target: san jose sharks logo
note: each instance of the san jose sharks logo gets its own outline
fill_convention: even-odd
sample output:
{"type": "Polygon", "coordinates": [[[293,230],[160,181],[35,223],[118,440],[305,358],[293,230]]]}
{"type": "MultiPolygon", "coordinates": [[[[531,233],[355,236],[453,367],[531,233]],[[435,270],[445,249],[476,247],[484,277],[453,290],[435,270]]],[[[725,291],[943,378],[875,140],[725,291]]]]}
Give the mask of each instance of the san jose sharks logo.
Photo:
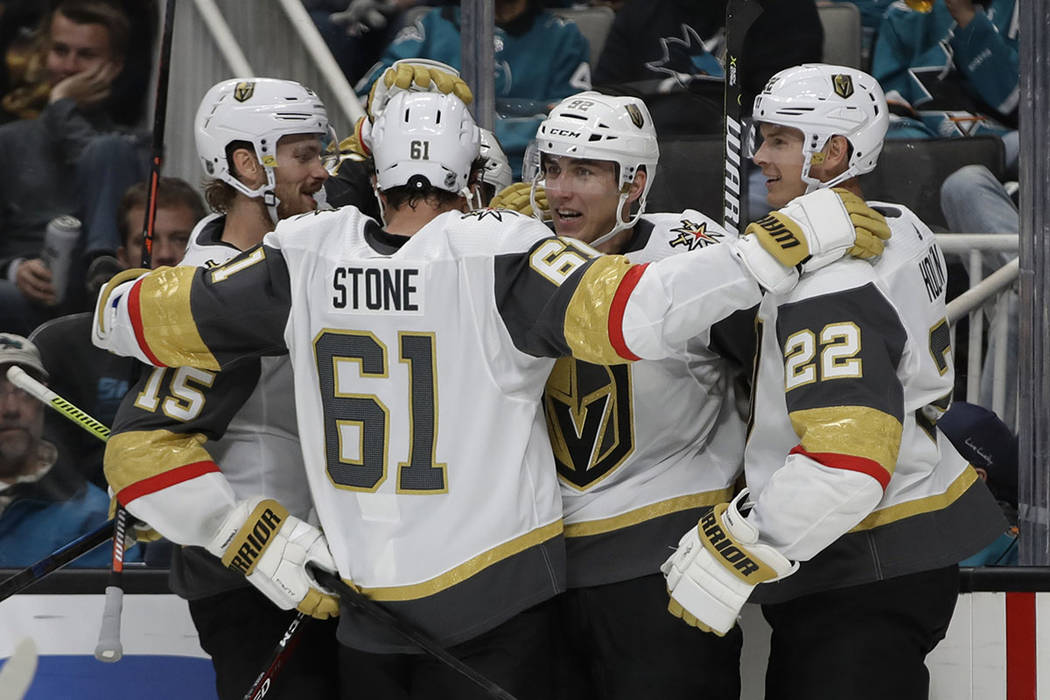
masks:
{"type": "Polygon", "coordinates": [[[675,36],[661,37],[659,41],[662,53],[660,58],[645,63],[646,68],[660,76],[673,78],[682,85],[696,75],[720,77],[724,76],[724,70],[715,55],[722,42],[722,34],[717,34],[705,42],[690,25],[682,23],[680,27],[681,31],[681,38],[675,36]]]}
{"type": "Polygon", "coordinates": [[[681,219],[680,226],[671,229],[671,233],[679,233],[677,237],[669,241],[671,247],[685,246],[689,250],[706,247],[721,242],[725,235],[719,232],[707,232],[707,222],[696,223],[687,219],[681,219]]]}
{"type": "Polygon", "coordinates": [[[255,82],[249,81],[243,81],[236,84],[233,95],[238,102],[244,102],[251,98],[254,93],[255,82]]]}
{"type": "Polygon", "coordinates": [[[544,394],[544,407],[549,435],[559,475],[563,481],[581,490],[588,488],[620,466],[634,451],[631,369],[629,365],[598,366],[568,358],[558,360],[547,382],[544,394]]]}

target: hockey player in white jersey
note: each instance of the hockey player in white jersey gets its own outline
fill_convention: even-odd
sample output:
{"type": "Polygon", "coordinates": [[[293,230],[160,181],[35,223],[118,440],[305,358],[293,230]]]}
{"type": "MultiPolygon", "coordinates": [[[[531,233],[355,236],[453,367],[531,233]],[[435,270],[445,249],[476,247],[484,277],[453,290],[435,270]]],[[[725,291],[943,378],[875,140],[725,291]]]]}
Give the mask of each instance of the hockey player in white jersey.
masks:
{"type": "MultiPolygon", "coordinates": [[[[287,401],[293,390],[291,366],[286,357],[253,359],[222,373],[190,368],[155,368],[131,391],[137,398],[124,408],[125,420],[134,419],[138,455],[182,479],[214,470],[238,500],[270,498],[279,500],[293,517],[306,520],[312,504],[304,472],[294,409],[287,401]],[[186,461],[168,447],[193,435],[186,418],[217,412],[208,434],[208,459],[186,461]],[[228,395],[245,399],[240,407],[228,395]]],[[[194,125],[198,155],[209,178],[206,195],[214,211],[195,226],[182,265],[214,268],[261,242],[277,220],[313,210],[328,174],[322,162],[331,133],[324,105],[313,92],[296,82],[263,78],[240,78],[219,82],[203,96],[194,125]]],[[[223,700],[239,700],[255,679],[294,614],[277,608],[239,573],[230,571],[213,555],[200,546],[175,549],[169,582],[173,591],[186,599],[203,648],[211,655],[218,693],[223,700]]],[[[330,697],[337,692],[335,620],[306,625],[299,636],[298,649],[267,692],[273,698],[330,697]]],[[[167,484],[138,487],[162,493],[167,484]]],[[[119,470],[136,469],[136,462],[128,459],[119,470]]]]}
{"type": "MultiPolygon", "coordinates": [[[[107,472],[129,510],[175,541],[205,545],[286,609],[327,598],[305,570],[310,560],[328,566],[520,698],[555,696],[552,654],[558,632],[551,598],[565,588],[561,502],[541,405],[542,388],[556,358],[572,353],[601,364],[664,354],[742,305],[754,306],[765,289],[795,282],[801,256],[772,239],[749,238],[705,256],[680,256],[644,268],[614,256],[599,256],[585,244],[557,238],[531,218],[493,209],[464,213],[471,165],[478,154],[478,131],[461,101],[451,96],[399,93],[368,130],[385,227],[349,207],[282,220],[262,245],[212,270],[176,268],[109,285],[100,292],[93,329],[97,344],[160,366],[189,365],[211,370],[234,367],[250,355],[290,353],[296,411],[307,477],[324,534],[293,517],[274,499],[239,499],[212,470],[174,482],[167,464],[140,459],[135,415],[123,409],[107,448],[107,472]],[[252,537],[255,527],[271,535],[261,547],[252,537]],[[139,486],[162,481],[171,484],[159,492],[139,486]]],[[[343,606],[339,626],[342,697],[478,697],[478,689],[420,656],[395,633],[343,606]]],[[[850,248],[859,234],[836,196],[833,203],[794,208],[802,249],[833,257],[850,248]]],[[[199,442],[215,428],[204,413],[186,419],[186,440],[167,447],[184,465],[206,460],[199,442]]]]}
{"type": "MultiPolygon", "coordinates": [[[[659,567],[683,530],[718,503],[731,499],[742,461],[745,426],[735,407],[733,379],[751,365],[754,349],[754,308],[739,312],[686,342],[667,359],[603,367],[572,358],[559,359],[545,389],[544,405],[561,486],[566,532],[568,588],[562,599],[568,697],[635,698],[650,694],[664,698],[738,698],[740,690],[739,672],[740,630],[721,637],[698,634],[667,615],[666,586],[659,567]]],[[[540,170],[532,187],[535,201],[541,177],[555,233],[591,244],[602,252],[625,255],[632,263],[644,263],[719,244],[730,236],[718,223],[698,211],[646,214],[645,201],[656,177],[659,154],[657,136],[646,105],[638,98],[584,92],[562,100],[537,130],[540,170]]],[[[881,216],[855,197],[844,200],[857,222],[868,216],[872,228],[885,228],[881,216]]]]}
{"type": "MultiPolygon", "coordinates": [[[[758,309],[759,350],[744,466],[747,490],[699,520],[664,566],[673,614],[720,635],[732,629],[744,601],[760,602],[773,630],[765,698],[927,698],[929,677],[923,659],[945,634],[958,592],[958,561],[979,550],[1002,532],[1003,520],[982,482],[934,425],[951,400],[953,373],[949,330],[945,316],[945,265],[932,233],[910,210],[897,204],[869,202],[884,214],[894,234],[875,264],[844,258],[804,278],[792,291],[765,295],[758,309]]],[[[767,179],[768,201],[775,207],[803,193],[837,185],[861,194],[856,177],[874,169],[887,127],[887,108],[881,89],[871,76],[852,68],[815,64],[790,68],[775,75],[755,101],[753,112],[761,139],[753,158],[767,179]]],[[[771,229],[780,225],[771,218],[759,223],[771,229]]]]}

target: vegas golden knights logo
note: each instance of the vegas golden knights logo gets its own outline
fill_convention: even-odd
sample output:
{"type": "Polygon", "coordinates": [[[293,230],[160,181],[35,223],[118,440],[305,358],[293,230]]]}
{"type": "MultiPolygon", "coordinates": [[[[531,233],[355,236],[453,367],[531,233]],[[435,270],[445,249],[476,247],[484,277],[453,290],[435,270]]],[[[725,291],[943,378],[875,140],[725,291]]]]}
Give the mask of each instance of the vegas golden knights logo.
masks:
{"type": "Polygon", "coordinates": [[[639,108],[633,104],[626,105],[626,110],[630,117],[633,124],[638,128],[642,128],[644,124],[644,118],[639,108]]]}
{"type": "Polygon", "coordinates": [[[255,84],[254,82],[240,82],[236,84],[233,95],[236,100],[240,102],[244,102],[251,98],[254,92],[255,84]]]}
{"type": "Polygon", "coordinates": [[[844,99],[849,97],[853,94],[854,90],[851,76],[844,74],[836,74],[832,76],[835,93],[844,99]]]}
{"type": "Polygon", "coordinates": [[[544,407],[549,434],[560,478],[579,489],[586,489],[620,466],[634,451],[634,444],[630,365],[600,366],[565,358],[558,360],[547,382],[544,395],[544,407]]]}

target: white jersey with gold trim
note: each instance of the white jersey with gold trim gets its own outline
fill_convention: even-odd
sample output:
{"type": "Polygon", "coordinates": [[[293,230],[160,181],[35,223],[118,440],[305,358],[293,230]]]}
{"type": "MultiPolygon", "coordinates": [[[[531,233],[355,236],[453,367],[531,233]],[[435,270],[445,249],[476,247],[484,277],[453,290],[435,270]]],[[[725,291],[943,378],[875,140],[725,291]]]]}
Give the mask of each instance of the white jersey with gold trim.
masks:
{"type": "MultiPolygon", "coordinates": [[[[701,509],[729,499],[742,463],[745,424],[736,411],[729,361],[709,348],[711,330],[686,343],[675,357],[613,366],[595,365],[571,358],[559,359],[545,389],[544,406],[560,479],[566,529],[569,587],[600,585],[658,572],[667,548],[676,544],[682,531],[697,521],[701,509]]],[[[645,263],[720,243],[729,235],[718,223],[693,209],[677,214],[651,214],[642,216],[624,253],[632,263],[645,263]]],[[[748,324],[746,341],[753,343],[753,324],[748,324]]]]}
{"type": "Polygon", "coordinates": [[[894,234],[876,263],[846,258],[807,276],[787,296],[766,295],[759,307],[760,346],[755,394],[745,458],[745,477],[755,506],[748,517],[760,531],[760,541],[803,563],[799,572],[777,583],[759,585],[752,600],[774,602],[817,590],[850,585],[947,566],[975,552],[1004,531],[998,508],[972,469],[933,424],[950,403],[954,379],[949,330],[945,315],[946,268],[933,234],[913,213],[898,205],[869,202],[884,214],[894,234]]]}

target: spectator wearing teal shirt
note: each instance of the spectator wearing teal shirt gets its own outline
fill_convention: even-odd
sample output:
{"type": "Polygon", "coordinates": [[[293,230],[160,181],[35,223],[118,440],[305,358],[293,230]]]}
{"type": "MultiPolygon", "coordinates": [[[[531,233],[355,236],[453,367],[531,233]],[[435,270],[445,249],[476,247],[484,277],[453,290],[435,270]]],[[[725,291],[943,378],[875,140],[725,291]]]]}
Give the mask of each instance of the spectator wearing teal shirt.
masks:
{"type": "MultiPolygon", "coordinates": [[[[45,406],[40,401],[14,385],[7,378],[7,371],[12,365],[20,367],[36,379],[46,382],[47,376],[36,347],[23,337],[0,332],[0,568],[21,568],[31,565],[107,521],[109,499],[101,489],[89,483],[62,464],[55,446],[42,438],[45,406]]],[[[72,566],[109,568],[112,548],[103,544],[73,562],[72,566]]],[[[126,554],[125,561],[137,560],[140,556],[133,550],[126,554]]]]}
{"type": "MultiPolygon", "coordinates": [[[[1019,99],[1019,26],[1017,0],[988,0],[982,4],[975,4],[970,0],[935,0],[932,12],[924,13],[910,9],[902,3],[895,3],[887,10],[879,30],[872,61],[872,73],[883,87],[892,115],[888,137],[956,137],[989,134],[1005,136],[1016,130],[1016,112],[1019,99]]],[[[1007,165],[1016,159],[1015,135],[1007,140],[1007,165]]]]}
{"type": "MultiPolygon", "coordinates": [[[[526,148],[551,105],[570,95],[591,88],[589,45],[575,24],[541,9],[536,0],[495,0],[494,57],[494,84],[497,116],[495,132],[511,163],[515,178],[520,178],[522,157],[526,148]]],[[[374,80],[397,60],[408,58],[423,58],[436,60],[461,69],[460,11],[459,7],[434,8],[413,25],[403,28],[378,61],[355,87],[359,95],[366,96],[374,80]]]]}

